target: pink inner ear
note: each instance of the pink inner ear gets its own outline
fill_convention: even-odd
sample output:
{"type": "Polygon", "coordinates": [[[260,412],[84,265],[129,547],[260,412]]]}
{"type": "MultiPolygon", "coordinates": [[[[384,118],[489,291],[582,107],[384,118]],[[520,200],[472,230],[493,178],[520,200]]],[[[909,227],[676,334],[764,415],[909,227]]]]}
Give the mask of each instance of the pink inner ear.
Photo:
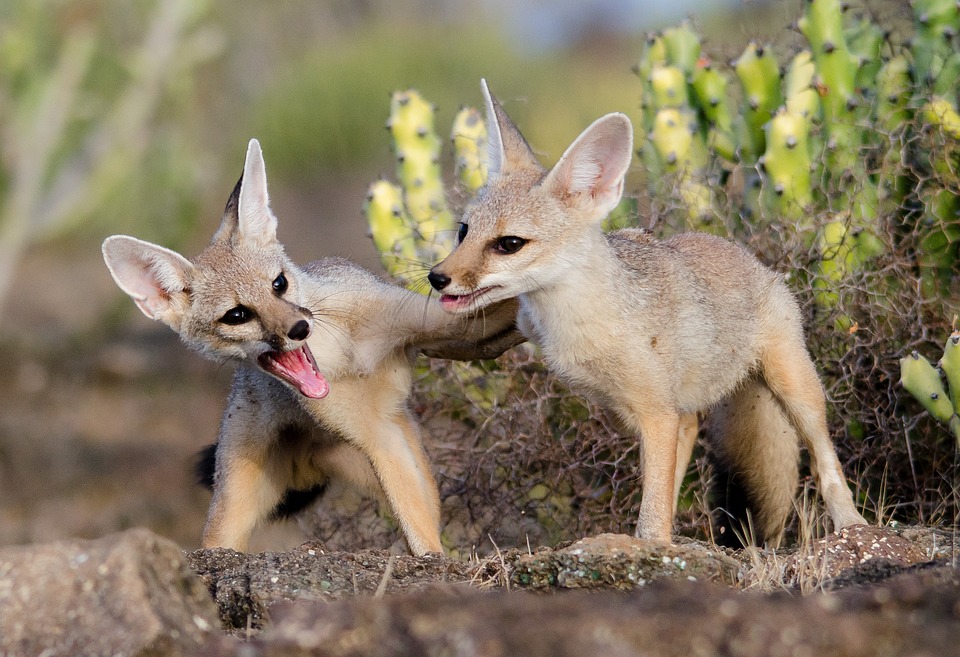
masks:
{"type": "Polygon", "coordinates": [[[186,272],[180,271],[176,263],[168,261],[167,256],[157,253],[144,253],[118,264],[117,272],[128,292],[146,313],[154,317],[168,305],[171,295],[183,291],[187,283],[184,278],[186,272]]]}
{"type": "Polygon", "coordinates": [[[609,213],[622,191],[622,182],[632,156],[632,135],[628,120],[622,115],[609,115],[598,120],[584,131],[566,151],[554,171],[554,181],[560,194],[594,201],[598,213],[609,213]]]}
{"type": "Polygon", "coordinates": [[[610,169],[605,169],[603,163],[597,159],[596,153],[589,151],[583,155],[567,173],[567,186],[573,192],[588,192],[592,197],[596,197],[607,186],[602,176],[610,169]]]}

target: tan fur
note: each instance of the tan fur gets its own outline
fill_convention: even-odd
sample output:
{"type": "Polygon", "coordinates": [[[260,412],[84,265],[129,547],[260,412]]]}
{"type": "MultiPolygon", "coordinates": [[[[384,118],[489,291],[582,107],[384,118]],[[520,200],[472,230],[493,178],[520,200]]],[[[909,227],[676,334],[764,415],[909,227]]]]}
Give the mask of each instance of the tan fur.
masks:
{"type": "MultiPolygon", "coordinates": [[[[682,234],[660,242],[635,229],[603,234],[600,222],[619,201],[632,155],[631,125],[625,116],[613,113],[596,121],[570,147],[551,171],[544,170],[497,101],[487,94],[487,112],[491,130],[491,180],[464,214],[465,237],[449,256],[432,270],[430,280],[442,292],[441,303],[452,313],[469,313],[502,299],[520,298],[519,329],[540,347],[549,366],[574,387],[615,411],[626,429],[642,437],[644,485],[637,536],[669,541],[679,482],[690,459],[697,415],[720,403],[729,403],[727,416],[737,417],[749,381],[762,381],[786,419],[811,452],[814,472],[836,528],[865,522],[855,508],[828,435],[823,390],[805,346],[798,304],[780,279],[739,246],[707,234],[682,234]],[[506,236],[522,238],[522,247],[506,254],[500,246],[506,236]]],[[[785,472],[796,450],[773,450],[777,464],[761,464],[756,431],[727,436],[729,454],[744,458],[754,471],[785,472]]],[[[773,536],[781,525],[781,495],[765,488],[796,485],[759,474],[752,478],[759,500],[777,500],[763,526],[773,536]]],[[[764,413],[742,418],[738,429],[764,413]]]]}
{"type": "Polygon", "coordinates": [[[438,490],[415,423],[408,409],[412,360],[417,352],[458,359],[490,358],[524,339],[513,327],[517,304],[514,300],[464,318],[451,317],[429,299],[385,281],[344,259],[323,259],[301,269],[289,260],[276,237],[276,220],[269,208],[264,167],[258,143],[252,140],[247,155],[244,176],[227,205],[221,226],[210,245],[192,262],[167,249],[125,236],[114,236],[104,241],[104,259],[118,284],[150,318],[161,320],[176,330],[187,345],[215,359],[240,361],[221,425],[217,448],[213,496],[202,540],[203,546],[246,549],[252,529],[269,514],[287,490],[307,490],[332,478],[343,480],[365,493],[381,496],[390,506],[414,555],[441,550],[438,490]],[[257,358],[266,352],[296,350],[304,339],[330,388],[324,398],[310,398],[262,368],[257,358]],[[239,306],[252,310],[253,318],[238,325],[224,324],[225,313],[239,306]],[[279,295],[271,284],[283,271],[289,286],[279,295]],[[294,327],[305,320],[310,334],[302,337],[294,327]]]}

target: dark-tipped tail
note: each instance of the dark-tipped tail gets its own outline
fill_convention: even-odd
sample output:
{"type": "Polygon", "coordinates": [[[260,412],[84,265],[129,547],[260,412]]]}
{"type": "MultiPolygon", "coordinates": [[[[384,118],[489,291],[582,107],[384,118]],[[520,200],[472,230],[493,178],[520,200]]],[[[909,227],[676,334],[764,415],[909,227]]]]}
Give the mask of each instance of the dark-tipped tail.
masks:
{"type": "Polygon", "coordinates": [[[287,519],[299,513],[307,508],[317,499],[322,495],[326,488],[326,484],[324,483],[305,490],[298,490],[288,489],[281,500],[271,512],[269,516],[270,520],[282,520],[287,519]]]}
{"type": "Polygon", "coordinates": [[[202,449],[197,455],[194,467],[194,471],[197,483],[212,491],[214,484],[214,478],[216,467],[216,456],[217,444],[215,443],[202,449]]]}
{"type": "MultiPolygon", "coordinates": [[[[326,488],[326,484],[322,483],[308,489],[302,490],[288,489],[280,501],[269,514],[269,519],[273,521],[287,519],[304,510],[323,494],[326,488]]],[[[215,443],[202,449],[197,455],[194,470],[197,483],[210,490],[214,487],[216,464],[217,444],[215,443]]]]}

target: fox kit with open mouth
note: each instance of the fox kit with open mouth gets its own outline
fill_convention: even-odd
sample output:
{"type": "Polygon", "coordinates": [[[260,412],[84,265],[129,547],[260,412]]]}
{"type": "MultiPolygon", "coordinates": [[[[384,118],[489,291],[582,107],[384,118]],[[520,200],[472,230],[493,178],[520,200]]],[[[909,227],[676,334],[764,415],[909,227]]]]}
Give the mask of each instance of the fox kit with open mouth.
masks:
{"type": "Polygon", "coordinates": [[[549,366],[572,386],[614,411],[626,430],[640,437],[644,482],[636,536],[669,542],[678,491],[697,435],[698,414],[715,408],[721,454],[730,459],[753,507],[755,525],[765,540],[777,541],[789,511],[797,483],[798,435],[810,451],[812,469],[836,529],[865,522],[855,507],[826,427],[824,390],[805,346],[798,304],[780,277],[738,246],[711,235],[689,233],[659,241],[636,229],[603,234],[600,223],[619,202],[632,156],[632,127],[626,116],[612,113],[594,122],[573,143],[549,172],[540,166],[526,141],[484,84],[490,151],[489,180],[463,215],[455,250],[428,275],[443,307],[453,314],[469,314],[511,298],[519,298],[518,328],[539,345],[549,366]]]}
{"type": "Polygon", "coordinates": [[[113,277],[146,316],[171,326],[188,346],[216,360],[239,362],[216,444],[208,453],[206,474],[214,492],[201,545],[246,550],[253,527],[265,518],[300,508],[318,495],[326,481],[336,478],[386,500],[414,554],[441,551],[438,489],[422,446],[419,430],[407,407],[412,382],[411,365],[416,352],[457,359],[493,358],[523,339],[514,328],[516,304],[512,301],[464,318],[454,318],[422,296],[388,282],[342,259],[324,259],[300,268],[287,257],[276,236],[277,220],[269,206],[264,163],[258,141],[250,140],[242,178],[228,201],[220,227],[209,246],[191,261],[173,251],[127,236],[111,236],[103,244],[103,256],[113,277]]]}

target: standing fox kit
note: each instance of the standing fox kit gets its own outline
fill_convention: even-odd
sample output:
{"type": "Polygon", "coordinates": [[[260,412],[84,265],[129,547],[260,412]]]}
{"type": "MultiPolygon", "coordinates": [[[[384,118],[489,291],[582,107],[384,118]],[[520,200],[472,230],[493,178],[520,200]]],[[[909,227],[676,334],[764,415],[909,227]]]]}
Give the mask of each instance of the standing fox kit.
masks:
{"type": "Polygon", "coordinates": [[[494,357],[523,338],[514,330],[515,301],[467,318],[454,318],[421,296],[385,281],[343,259],[322,259],[302,269],[289,260],[276,237],[277,221],[269,206],[264,163],[258,141],[250,140],[242,178],[228,201],[220,227],[209,246],[192,262],[171,250],[126,236],[112,236],[103,243],[104,260],[119,287],[131,296],[143,313],[172,327],[188,346],[216,360],[239,361],[215,450],[208,453],[213,496],[201,545],[245,550],[253,527],[263,519],[306,505],[329,479],[341,479],[361,490],[385,498],[414,554],[441,550],[438,490],[407,404],[411,386],[411,361],[417,351],[458,359],[494,357]]]}
{"type": "Polygon", "coordinates": [[[441,294],[441,305],[452,314],[468,314],[510,298],[519,297],[518,328],[540,346],[548,365],[572,386],[614,411],[626,430],[640,436],[644,483],[636,536],[669,542],[678,491],[696,439],[699,413],[715,409],[714,427],[720,438],[719,453],[731,463],[750,503],[754,525],[764,539],[776,542],[789,513],[798,475],[798,435],[810,452],[812,469],[836,529],[865,522],[855,507],[827,430],[823,389],[805,346],[798,304],[780,278],[739,247],[712,235],[689,233],[658,241],[634,229],[603,234],[600,223],[620,200],[632,153],[632,128],[627,116],[612,113],[594,122],[573,143],[549,172],[540,166],[526,141],[484,84],[490,152],[490,179],[463,216],[455,249],[429,273],[429,281],[441,294]]]}

